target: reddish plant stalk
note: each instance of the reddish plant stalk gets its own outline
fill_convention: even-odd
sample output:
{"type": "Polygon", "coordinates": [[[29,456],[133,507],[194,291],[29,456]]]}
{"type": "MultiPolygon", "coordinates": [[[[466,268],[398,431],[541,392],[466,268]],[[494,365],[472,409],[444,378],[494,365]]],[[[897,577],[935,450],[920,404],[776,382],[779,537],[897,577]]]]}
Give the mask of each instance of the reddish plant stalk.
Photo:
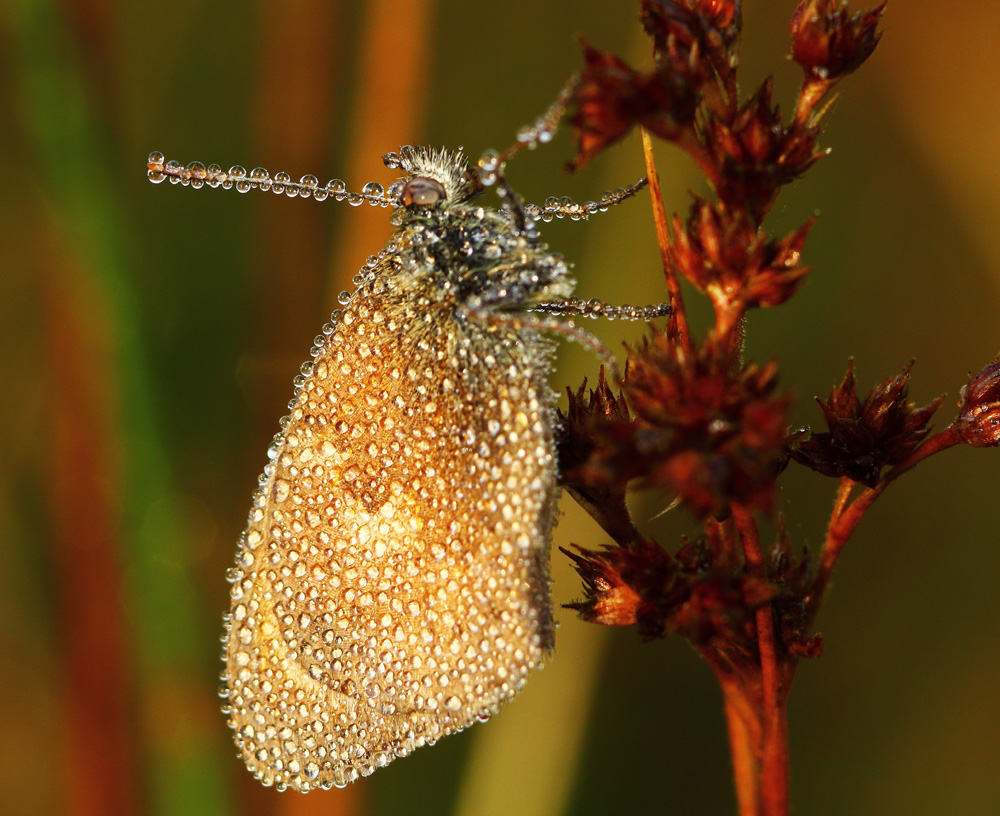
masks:
{"type": "Polygon", "coordinates": [[[753,709],[749,704],[742,686],[730,676],[716,671],[722,689],[739,816],[757,816],[760,812],[760,772],[759,751],[761,740],[761,727],[753,709]]]}
{"type": "Polygon", "coordinates": [[[876,487],[866,489],[849,503],[849,495],[857,483],[848,478],[842,477],[824,543],[821,551],[816,574],[807,604],[807,620],[814,620],[830,581],[835,564],[865,513],[890,484],[921,461],[961,442],[960,433],[954,424],[941,432],[929,438],[915,449],[910,456],[887,473],[876,487]]]}
{"type": "Polygon", "coordinates": [[[682,293],[676,267],[671,261],[670,252],[670,241],[667,217],[663,203],[659,178],[655,163],[650,136],[646,128],[640,128],[646,171],[649,183],[654,221],[663,268],[672,311],[669,320],[676,329],[676,335],[685,350],[690,353],[692,349],[692,342],[686,318],[682,293]]]}
{"type": "MultiPolygon", "coordinates": [[[[781,686],[782,673],[779,664],[772,605],[768,603],[756,609],[755,618],[763,696],[763,727],[761,751],[761,791],[764,816],[780,816],[788,812],[788,763],[787,718],[785,708],[785,695],[781,686]]],[[[767,581],[767,570],[755,517],[744,506],[734,503],[732,507],[734,520],[740,535],[748,570],[753,577],[763,582],[767,581]]]]}

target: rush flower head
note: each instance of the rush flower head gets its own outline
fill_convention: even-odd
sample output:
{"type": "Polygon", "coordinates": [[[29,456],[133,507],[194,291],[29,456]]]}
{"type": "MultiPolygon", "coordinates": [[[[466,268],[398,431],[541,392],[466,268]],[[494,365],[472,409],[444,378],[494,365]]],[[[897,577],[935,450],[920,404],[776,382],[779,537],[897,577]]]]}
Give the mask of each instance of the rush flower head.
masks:
{"type": "Polygon", "coordinates": [[[657,544],[648,541],[635,546],[605,548],[597,551],[577,548],[577,552],[563,550],[573,561],[584,582],[585,599],[567,606],[578,611],[584,620],[605,625],[637,625],[640,636],[647,639],[679,635],[698,645],[718,636],[730,644],[740,643],[748,650],[753,650],[753,634],[750,622],[753,610],[773,598],[774,589],[770,584],[753,579],[742,570],[733,570],[717,562],[715,554],[701,539],[684,545],[674,558],[657,544]]]}
{"type": "Polygon", "coordinates": [[[737,65],[736,57],[741,26],[741,6],[739,0],[645,0],[642,4],[641,19],[648,34],[653,38],[654,50],[658,64],[671,66],[672,70],[686,76],[697,87],[716,76],[725,80],[735,72],[737,65]]]}
{"type": "Polygon", "coordinates": [[[802,246],[815,219],[810,219],[800,228],[780,241],[771,240],[741,212],[728,213],[696,195],[686,225],[675,216],[673,227],[675,242],[672,248],[672,256],[678,271],[701,291],[709,295],[716,307],[725,309],[735,306],[742,312],[748,308],[777,306],[789,298],[800,286],[809,268],[799,265],[802,246]]]}
{"type": "Polygon", "coordinates": [[[763,220],[781,187],[800,177],[825,153],[817,148],[818,129],[802,123],[785,126],[778,107],[772,100],[773,80],[769,78],[739,108],[730,122],[714,117],[703,130],[702,139],[714,165],[719,169],[713,182],[720,201],[730,209],[745,208],[758,223],[763,220]]]}
{"type": "Polygon", "coordinates": [[[852,360],[841,384],[833,389],[827,402],[816,399],[825,416],[828,432],[815,433],[807,429],[791,434],[788,451],[793,459],[822,474],[837,477],[846,477],[870,487],[877,486],[883,467],[901,463],[929,433],[928,423],[944,398],[940,398],[919,409],[907,400],[911,362],[901,374],[875,387],[862,404],[857,394],[852,360]]]}
{"type": "Polygon", "coordinates": [[[630,421],[630,413],[624,397],[619,390],[617,397],[607,383],[603,366],[599,370],[597,388],[589,389],[587,378],[575,392],[567,387],[568,405],[566,413],[558,410],[557,440],[560,472],[566,475],[587,462],[595,447],[591,432],[595,423],[602,420],[630,421]]]}
{"type": "Polygon", "coordinates": [[[626,481],[607,479],[585,467],[596,449],[595,428],[602,423],[611,421],[627,425],[632,421],[629,408],[621,392],[616,396],[607,384],[602,366],[596,389],[588,389],[586,379],[575,392],[568,388],[568,407],[565,415],[561,410],[557,411],[556,443],[561,484],[602,526],[618,544],[632,544],[642,538],[633,525],[626,502],[626,481]]]}
{"type": "Polygon", "coordinates": [[[643,486],[658,486],[678,496],[697,517],[727,515],[730,501],[734,500],[768,512],[774,505],[774,480],[779,470],[786,425],[787,396],[774,396],[777,380],[776,367],[750,365],[734,373],[711,342],[689,354],[665,333],[656,332],[630,354],[624,393],[636,416],[634,421],[610,420],[595,426],[596,451],[584,470],[616,482],[638,478],[643,486]]]}
{"type": "Polygon", "coordinates": [[[974,447],[991,447],[1000,445],[1000,357],[979,371],[961,391],[959,416],[953,427],[959,435],[961,441],[974,447]]]}
{"type": "Polygon", "coordinates": [[[853,72],[872,54],[882,35],[878,28],[886,3],[881,3],[868,11],[851,14],[844,4],[836,0],[803,0],[794,11],[791,22],[792,45],[792,57],[806,72],[807,78],[814,77],[821,80],[833,80],[853,72]]]}
{"type": "Polygon", "coordinates": [[[648,72],[638,72],[616,55],[601,51],[583,41],[585,67],[572,99],[575,109],[570,117],[578,147],[578,155],[567,165],[574,170],[580,168],[609,145],[621,139],[637,124],[663,139],[672,140],[677,138],[692,125],[698,100],[697,96],[684,77],[668,69],[658,68],[648,72]]]}
{"type": "Polygon", "coordinates": [[[791,655],[803,658],[814,658],[822,655],[823,643],[821,635],[811,632],[806,606],[807,601],[813,588],[812,583],[815,571],[808,548],[804,547],[797,557],[793,552],[783,517],[778,539],[771,553],[771,567],[769,571],[769,579],[776,591],[775,604],[776,618],[783,645],[791,655]]]}
{"type": "Polygon", "coordinates": [[[737,42],[741,26],[741,5],[739,0],[643,0],[641,12],[641,19],[646,30],[653,38],[656,51],[661,52],[672,48],[684,48],[689,52],[697,45],[703,49],[720,44],[727,48],[733,47],[737,42]]]}

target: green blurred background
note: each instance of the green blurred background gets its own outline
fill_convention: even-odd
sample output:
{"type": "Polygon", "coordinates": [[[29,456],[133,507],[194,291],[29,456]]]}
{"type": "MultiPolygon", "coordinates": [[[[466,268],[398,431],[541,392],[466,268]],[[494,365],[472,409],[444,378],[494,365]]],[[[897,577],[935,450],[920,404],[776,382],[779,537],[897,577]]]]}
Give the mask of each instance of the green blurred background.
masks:
{"type": "MultiPolygon", "coordinates": [[[[720,696],[708,669],[683,642],[639,643],[633,631],[588,627],[561,609],[556,656],[516,703],[489,723],[424,750],[343,791],[279,794],[256,785],[235,757],[217,698],[224,576],[272,435],[313,338],[364,259],[383,245],[389,229],[385,210],[148,184],[143,162],[153,148],[172,158],[345,178],[352,189],[392,179],[379,157],[403,142],[504,148],[517,128],[543,110],[579,61],[577,34],[643,65],[647,55],[633,2],[359,2],[211,3],[183,0],[168,8],[101,0],[7,0],[0,8],[0,417],[9,434],[0,471],[0,758],[3,814],[463,814],[732,813],[735,809],[720,696]]],[[[991,1],[896,0],[885,15],[885,38],[868,65],[842,85],[824,141],[834,152],[783,196],[769,223],[782,231],[821,211],[805,252],[814,272],[802,293],[782,309],[754,314],[748,328],[748,356],[783,362],[783,382],[800,396],[795,422],[819,422],[811,396],[828,392],[853,354],[864,389],[916,359],[911,396],[921,404],[947,391],[938,426],[948,421],[963,381],[997,353],[1000,267],[1000,106],[998,100],[1000,7],[991,1]]],[[[827,653],[801,667],[791,702],[793,793],[797,813],[1000,813],[1000,535],[1000,454],[962,449],[934,458],[887,492],[848,546],[820,621],[827,653]]],[[[637,304],[665,297],[647,199],[641,198],[588,223],[547,225],[546,239],[576,264],[580,295],[637,304]]],[[[560,169],[573,149],[566,133],[554,145],[516,159],[511,182],[531,201],[566,193],[582,201],[643,174],[634,137],[570,179],[560,169]]],[[[745,91],[774,71],[779,101],[790,111],[799,75],[785,58],[791,2],[747,2],[742,77],[745,91]]],[[[833,483],[795,467],[783,479],[784,508],[794,543],[819,545],[833,494],[833,483]]],[[[677,151],[661,145],[656,151],[669,209],[683,208],[698,179],[677,151]]],[[[599,545],[603,536],[583,513],[566,501],[555,543],[599,545]]],[[[590,354],[567,347],[552,384],[561,389],[597,372],[590,354]]],[[[694,528],[678,511],[648,525],[668,543],[694,528]]],[[[579,597],[579,583],[555,553],[556,603],[579,597]]],[[[641,336],[641,325],[590,324],[610,345],[641,336]]],[[[662,498],[639,496],[636,515],[649,520],[662,509],[662,498]]]]}

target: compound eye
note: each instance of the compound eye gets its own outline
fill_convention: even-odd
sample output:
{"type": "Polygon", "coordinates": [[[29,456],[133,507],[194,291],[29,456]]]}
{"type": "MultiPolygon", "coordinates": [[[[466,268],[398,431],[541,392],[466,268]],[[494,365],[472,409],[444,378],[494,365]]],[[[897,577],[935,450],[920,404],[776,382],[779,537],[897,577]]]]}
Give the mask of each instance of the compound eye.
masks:
{"type": "Polygon", "coordinates": [[[402,202],[404,206],[431,207],[446,198],[446,192],[443,186],[435,180],[424,177],[414,177],[406,183],[402,192],[402,202]]]}

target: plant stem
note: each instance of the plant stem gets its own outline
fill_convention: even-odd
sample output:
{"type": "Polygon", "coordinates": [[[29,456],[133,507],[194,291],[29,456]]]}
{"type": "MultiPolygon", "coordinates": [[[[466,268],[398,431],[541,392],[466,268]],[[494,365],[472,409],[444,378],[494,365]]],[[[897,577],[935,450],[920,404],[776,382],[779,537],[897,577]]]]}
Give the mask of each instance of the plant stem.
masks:
{"type": "MultiPolygon", "coordinates": [[[[764,816],[785,816],[788,811],[788,764],[787,719],[785,709],[785,695],[781,687],[781,674],[778,661],[775,629],[771,604],[766,604],[757,609],[755,616],[760,660],[763,697],[763,739],[761,759],[761,788],[764,816]]],[[[740,535],[749,572],[758,581],[767,581],[767,571],[756,522],[752,514],[742,505],[734,503],[732,507],[734,520],[740,535]]]]}
{"type": "Polygon", "coordinates": [[[711,667],[719,682],[723,695],[739,816],[761,816],[760,775],[760,762],[762,735],[762,727],[759,714],[759,704],[753,701],[759,699],[759,687],[753,680],[741,675],[731,663],[723,657],[717,644],[708,643],[700,647],[699,652],[711,667]]]}
{"type": "Polygon", "coordinates": [[[845,477],[841,477],[835,501],[830,524],[833,525],[837,523],[847,507],[851,492],[855,484],[853,481],[845,477]]]}
{"type": "Polygon", "coordinates": [[[670,238],[664,206],[649,133],[642,127],[641,131],[646,169],[650,189],[655,226],[672,312],[669,318],[669,325],[676,327],[676,332],[685,351],[692,352],[693,348],[685,313],[678,275],[671,259],[670,238]]]}
{"type": "Polygon", "coordinates": [[[923,460],[961,442],[960,436],[953,425],[927,439],[911,453],[909,457],[888,472],[876,487],[866,489],[848,504],[849,495],[856,483],[846,478],[842,478],[819,560],[817,570],[807,602],[806,620],[810,623],[815,619],[830,581],[833,569],[840,555],[863,516],[886,487],[923,460]]]}
{"type": "MultiPolygon", "coordinates": [[[[788,751],[787,714],[783,699],[772,706],[768,706],[764,732],[764,749],[762,759],[761,779],[764,816],[785,816],[788,812],[789,760],[788,751]]],[[[763,610],[770,618],[770,606],[763,610]]]]}
{"type": "Polygon", "coordinates": [[[754,748],[760,741],[753,738],[752,730],[738,704],[732,697],[735,692],[723,687],[727,723],[739,816],[758,816],[760,799],[759,790],[759,763],[756,757],[754,748]]]}
{"type": "MultiPolygon", "coordinates": [[[[810,77],[804,83],[799,93],[797,106],[792,126],[803,128],[809,126],[811,118],[817,105],[830,90],[835,83],[831,81],[810,77]]],[[[816,125],[815,120],[811,124],[816,125]]]]}

